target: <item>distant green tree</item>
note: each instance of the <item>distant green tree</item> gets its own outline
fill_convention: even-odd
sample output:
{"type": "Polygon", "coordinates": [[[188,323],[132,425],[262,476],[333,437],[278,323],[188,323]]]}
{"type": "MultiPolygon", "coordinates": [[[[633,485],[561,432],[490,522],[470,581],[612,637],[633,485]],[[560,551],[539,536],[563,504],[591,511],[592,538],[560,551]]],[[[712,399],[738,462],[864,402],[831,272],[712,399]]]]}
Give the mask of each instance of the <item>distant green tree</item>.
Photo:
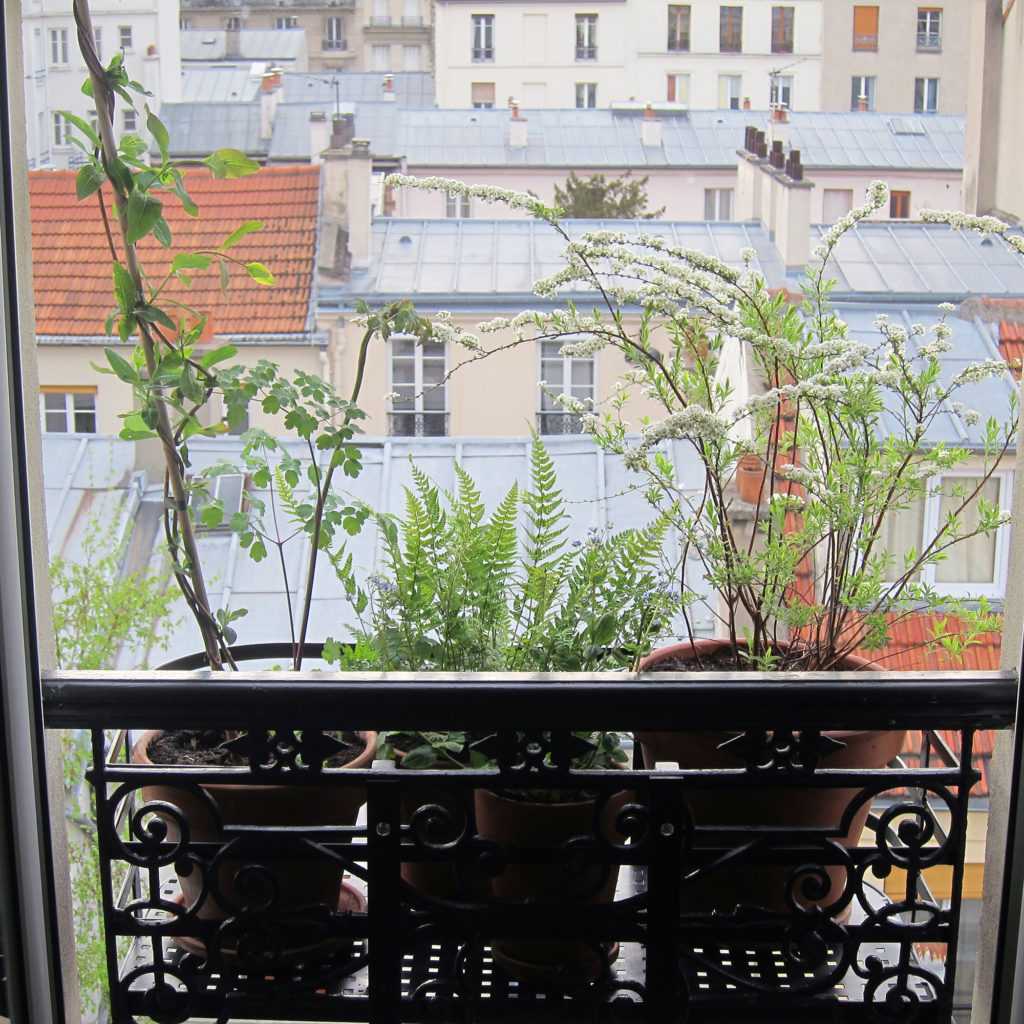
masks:
{"type": "Polygon", "coordinates": [[[665,206],[653,211],[647,211],[648,199],[646,189],[649,180],[647,176],[633,180],[628,170],[622,177],[609,179],[604,174],[596,174],[586,178],[581,178],[571,171],[563,187],[556,185],[554,197],[556,206],[560,207],[565,218],[616,219],[656,219],[664,213],[665,206]]]}

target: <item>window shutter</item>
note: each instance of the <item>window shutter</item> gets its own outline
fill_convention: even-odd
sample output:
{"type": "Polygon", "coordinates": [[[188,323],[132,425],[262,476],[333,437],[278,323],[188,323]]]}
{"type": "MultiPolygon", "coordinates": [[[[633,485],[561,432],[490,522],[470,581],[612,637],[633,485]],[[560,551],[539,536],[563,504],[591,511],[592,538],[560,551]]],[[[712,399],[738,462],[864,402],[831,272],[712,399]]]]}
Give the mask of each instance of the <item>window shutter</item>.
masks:
{"type": "Polygon", "coordinates": [[[878,36],[878,7],[862,5],[854,7],[854,34],[858,36],[878,36]]]}

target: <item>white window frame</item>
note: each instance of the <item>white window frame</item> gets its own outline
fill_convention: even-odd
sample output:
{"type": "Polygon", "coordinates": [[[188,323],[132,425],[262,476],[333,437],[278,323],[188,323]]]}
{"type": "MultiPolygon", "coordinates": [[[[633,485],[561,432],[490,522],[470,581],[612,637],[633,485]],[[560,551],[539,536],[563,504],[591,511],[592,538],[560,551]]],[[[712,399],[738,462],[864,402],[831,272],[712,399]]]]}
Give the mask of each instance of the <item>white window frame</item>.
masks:
{"type": "Polygon", "coordinates": [[[940,78],[936,77],[926,77],[920,76],[915,78],[914,113],[938,113],[938,95],[940,78]],[[919,109],[917,102],[918,84],[922,82],[922,104],[919,109]]]}
{"type": "Polygon", "coordinates": [[[50,50],[50,66],[65,67],[69,65],[69,32],[67,28],[53,28],[49,30],[50,50]]]}
{"type": "Polygon", "coordinates": [[[597,93],[598,83],[592,82],[577,82],[575,85],[575,105],[576,109],[595,109],[597,106],[597,93]]]}
{"type": "Polygon", "coordinates": [[[329,51],[345,50],[345,24],[344,17],[340,15],[328,15],[324,21],[324,28],[323,49],[329,51]]]}
{"type": "Polygon", "coordinates": [[[598,57],[598,14],[592,12],[575,14],[574,20],[575,28],[575,60],[580,61],[596,61],[598,57]]]}
{"type": "Polygon", "coordinates": [[[249,483],[249,475],[241,473],[222,473],[215,476],[203,478],[206,485],[206,495],[193,492],[190,499],[190,510],[197,530],[206,531],[230,530],[230,517],[244,509],[249,483]],[[223,516],[221,522],[216,527],[207,526],[201,522],[201,514],[203,507],[215,500],[222,500],[221,489],[226,480],[241,480],[237,507],[223,506],[223,516]]]}
{"type": "Polygon", "coordinates": [[[692,27],[693,23],[692,4],[685,4],[669,3],[668,8],[668,22],[666,36],[666,53],[689,53],[692,45],[692,27]],[[683,34],[678,28],[685,22],[685,45],[678,45],[684,41],[683,34]],[[675,46],[670,45],[674,40],[678,44],[675,46]],[[677,24],[673,25],[674,15],[677,24]]]}
{"type": "Polygon", "coordinates": [[[129,52],[133,50],[134,42],[133,25],[118,25],[118,40],[120,49],[129,52]]]}
{"type": "Polygon", "coordinates": [[[374,72],[381,73],[387,73],[391,71],[391,55],[392,48],[390,44],[371,44],[371,68],[374,72]],[[384,57],[383,66],[378,67],[378,58],[382,53],[384,57]]]}
{"type": "Polygon", "coordinates": [[[727,81],[736,86],[736,94],[727,96],[728,106],[720,106],[720,109],[727,109],[736,110],[741,109],[742,103],[743,79],[742,74],[728,73],[720,73],[718,77],[719,87],[719,98],[721,102],[723,91],[722,83],[727,81]]]}
{"type": "Polygon", "coordinates": [[[418,44],[402,44],[402,63],[404,71],[414,72],[418,72],[422,70],[422,47],[418,44]],[[411,61],[410,57],[415,57],[411,61]]]}
{"type": "Polygon", "coordinates": [[[474,63],[489,62],[494,62],[495,18],[494,14],[471,14],[471,58],[474,63]]]}
{"type": "Polygon", "coordinates": [[[467,195],[461,195],[453,193],[446,193],[444,197],[445,203],[445,214],[446,218],[451,219],[460,218],[467,219],[472,216],[472,208],[471,197],[467,195]]]}
{"type": "Polygon", "coordinates": [[[299,22],[297,16],[293,15],[284,15],[275,17],[275,28],[278,30],[296,30],[300,28],[299,22]]]}
{"type": "Polygon", "coordinates": [[[71,134],[71,122],[64,118],[62,114],[58,112],[54,112],[52,116],[52,140],[55,148],[60,148],[72,145],[70,140],[71,134]]]}
{"type": "Polygon", "coordinates": [[[94,26],[94,37],[96,53],[98,58],[102,63],[103,59],[102,38],[102,26],[94,26]]]}
{"type": "Polygon", "coordinates": [[[692,86],[691,75],[689,72],[666,72],[666,96],[667,102],[672,102],[688,108],[690,104],[691,84],[692,86]],[[674,99],[667,100],[668,82],[670,78],[673,82],[674,99]],[[681,98],[681,93],[685,94],[685,98],[681,98]]]}
{"type": "Polygon", "coordinates": [[[794,84],[794,75],[777,75],[770,78],[770,92],[769,103],[771,107],[780,107],[788,110],[792,110],[792,96],[794,84]]]}
{"type": "Polygon", "coordinates": [[[729,222],[733,219],[735,200],[735,190],[727,186],[720,187],[709,187],[704,189],[705,220],[729,222]],[[713,196],[712,204],[714,209],[714,216],[708,219],[707,214],[708,198],[713,196]],[[728,200],[729,212],[729,217],[722,217],[723,198],[728,200]]]}
{"type": "Polygon", "coordinates": [[[930,52],[937,52],[941,50],[942,32],[942,16],[943,12],[941,8],[934,8],[918,7],[917,14],[917,43],[918,49],[930,52]]]}
{"type": "Polygon", "coordinates": [[[41,389],[39,406],[41,430],[43,434],[89,437],[97,435],[99,426],[98,413],[97,392],[93,390],[70,389],[64,392],[59,387],[41,389]],[[65,430],[49,430],[47,426],[47,417],[46,398],[57,395],[63,396],[64,402],[65,430]],[[92,410],[76,410],[80,413],[92,413],[95,429],[91,431],[82,431],[76,430],[74,399],[81,394],[93,398],[92,410]]]}
{"type": "MultiPolygon", "coordinates": [[[[544,340],[537,342],[536,352],[538,376],[538,381],[545,381],[546,387],[537,386],[537,409],[538,431],[544,436],[557,436],[557,434],[546,434],[540,431],[544,416],[569,416],[574,415],[561,409],[543,409],[543,398],[546,392],[572,396],[573,387],[572,380],[573,362],[590,363],[592,368],[591,398],[596,405],[599,388],[599,368],[596,354],[585,357],[560,355],[562,362],[562,385],[557,389],[547,381],[544,366],[545,362],[553,362],[555,357],[544,357],[544,340]]],[[[563,337],[554,343],[561,346],[589,339],[584,335],[563,337]]]]}
{"type": "MultiPolygon", "coordinates": [[[[423,368],[424,358],[424,348],[413,335],[399,334],[392,334],[389,340],[388,357],[388,393],[396,393],[396,384],[394,380],[394,359],[410,357],[396,357],[393,345],[393,341],[412,341],[414,345],[414,354],[412,358],[414,366],[413,397],[413,409],[396,409],[392,397],[388,399],[388,411],[391,416],[402,415],[440,415],[444,417],[445,429],[444,434],[431,436],[449,436],[447,426],[450,415],[448,382],[439,386],[443,391],[444,403],[442,409],[427,409],[423,408],[424,392],[423,368]]],[[[443,342],[442,347],[444,358],[444,374],[447,375],[450,369],[450,352],[447,344],[443,342]]],[[[402,382],[401,386],[407,387],[408,383],[402,382]]],[[[431,386],[432,391],[437,390],[436,386],[431,386]]],[[[398,436],[419,436],[415,435],[396,435],[398,436]]]]}
{"type": "Polygon", "coordinates": [[[137,112],[133,109],[125,109],[123,112],[122,124],[123,123],[123,132],[136,132],[138,129],[138,119],[137,112]]]}
{"type": "Polygon", "coordinates": [[[875,95],[877,84],[877,77],[873,75],[853,75],[851,82],[851,110],[857,110],[858,108],[854,102],[854,83],[858,83],[860,87],[856,94],[857,99],[863,97],[867,99],[867,110],[872,112],[875,108],[875,104],[876,100],[875,95]]]}
{"type": "Polygon", "coordinates": [[[243,26],[241,17],[236,15],[237,16],[230,16],[225,19],[225,31],[241,31],[243,26]]]}

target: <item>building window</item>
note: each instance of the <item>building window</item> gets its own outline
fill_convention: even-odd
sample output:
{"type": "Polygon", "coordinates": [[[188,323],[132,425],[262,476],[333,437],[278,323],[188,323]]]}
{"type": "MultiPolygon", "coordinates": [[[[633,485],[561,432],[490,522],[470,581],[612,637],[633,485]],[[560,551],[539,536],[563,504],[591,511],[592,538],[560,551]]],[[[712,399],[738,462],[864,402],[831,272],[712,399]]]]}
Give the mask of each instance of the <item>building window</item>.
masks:
{"type": "Polygon", "coordinates": [[[936,113],[938,109],[938,94],[939,78],[915,78],[914,111],[918,113],[936,113]]]}
{"type": "Polygon", "coordinates": [[[54,145],[59,147],[70,145],[71,135],[71,124],[59,113],[53,113],[53,139],[54,145]]]}
{"type": "Polygon", "coordinates": [[[691,44],[691,5],[669,4],[668,9],[668,20],[667,49],[672,52],[689,52],[691,44]]]}
{"type": "Polygon", "coordinates": [[[102,35],[102,27],[94,27],[94,39],[97,58],[102,62],[103,58],[102,35]]]}
{"type": "Polygon", "coordinates": [[[823,221],[827,224],[833,224],[850,212],[853,207],[853,189],[829,189],[825,188],[823,192],[823,221]]]}
{"type": "Polygon", "coordinates": [[[565,340],[541,342],[541,377],[539,422],[538,426],[540,434],[575,434],[581,432],[581,419],[579,415],[565,412],[557,402],[558,396],[565,395],[584,403],[592,408],[596,396],[595,391],[596,372],[594,356],[578,357],[563,356],[561,352],[565,340]]]}
{"type": "Polygon", "coordinates": [[[323,47],[324,51],[337,51],[346,49],[344,17],[340,16],[330,16],[325,18],[323,47]]]}
{"type": "Polygon", "coordinates": [[[743,8],[736,6],[721,6],[720,11],[720,52],[742,52],[742,30],[743,8]]]}
{"type": "Polygon", "coordinates": [[[597,104],[597,83],[575,83],[575,104],[576,108],[596,108],[597,104]]]}
{"type": "Polygon", "coordinates": [[[135,132],[137,129],[137,112],[132,109],[125,109],[123,113],[123,132],[135,132]]]}
{"type": "Polygon", "coordinates": [[[794,77],[787,75],[773,75],[770,80],[770,107],[792,109],[792,96],[794,77]]]}
{"type": "Polygon", "coordinates": [[[719,108],[738,110],[741,106],[742,76],[738,75],[719,75],[719,108]]]}
{"type": "Polygon", "coordinates": [[[392,22],[390,10],[390,0],[374,0],[373,5],[373,12],[370,18],[370,24],[376,26],[390,26],[392,22]]]}
{"type": "Polygon", "coordinates": [[[193,28],[192,19],[186,16],[181,16],[179,19],[179,29],[182,31],[188,31],[193,28]]]}
{"type": "Polygon", "coordinates": [[[242,511],[246,497],[246,487],[247,477],[240,473],[221,473],[214,476],[194,476],[189,478],[188,482],[191,489],[190,506],[193,521],[199,530],[226,530],[230,528],[231,518],[242,511]],[[203,509],[214,501],[218,502],[222,510],[222,514],[216,526],[210,526],[202,522],[203,509]]]}
{"type": "Polygon", "coordinates": [[[689,106],[690,88],[690,75],[685,73],[671,73],[666,76],[667,87],[666,96],[667,101],[689,106]]]}
{"type": "Polygon", "coordinates": [[[416,72],[421,70],[421,47],[417,44],[407,44],[402,47],[403,61],[403,70],[409,72],[416,72]]]}
{"type": "Polygon", "coordinates": [[[61,29],[51,29],[49,33],[51,50],[51,65],[68,65],[69,57],[68,29],[64,28],[61,29]]]}
{"type": "Polygon", "coordinates": [[[403,26],[417,26],[423,24],[423,17],[420,4],[420,0],[404,0],[402,19],[403,26]]]}
{"type": "Polygon", "coordinates": [[[446,386],[444,382],[447,370],[445,346],[431,341],[420,344],[414,338],[397,335],[391,337],[391,392],[390,431],[395,436],[447,436],[446,386]]]}
{"type": "Polygon", "coordinates": [[[471,84],[471,103],[473,108],[478,109],[492,109],[495,105],[495,83],[491,82],[475,82],[471,84]]]}
{"type": "Polygon", "coordinates": [[[445,196],[447,218],[460,218],[467,219],[471,217],[471,198],[467,195],[462,195],[450,193],[445,196]]]}
{"type": "Polygon", "coordinates": [[[371,46],[371,58],[372,70],[379,72],[386,72],[391,70],[391,46],[387,44],[376,44],[371,46]]]}
{"type": "Polygon", "coordinates": [[[852,47],[854,51],[877,51],[878,43],[879,9],[877,5],[855,5],[853,11],[853,36],[852,47]]]}
{"type": "Polygon", "coordinates": [[[918,8],[917,19],[917,50],[936,51],[941,50],[941,30],[942,8],[918,8]]]}
{"type": "Polygon", "coordinates": [[[95,434],[97,430],[96,415],[96,388],[80,387],[71,388],[51,387],[42,387],[42,426],[45,433],[82,433],[95,434]]]}
{"type": "Polygon", "coordinates": [[[225,29],[228,31],[240,31],[242,27],[242,19],[238,16],[230,16],[225,19],[225,29]]]}
{"type": "Polygon", "coordinates": [[[576,14],[575,19],[576,43],[575,52],[576,60],[597,60],[597,36],[598,14],[576,14]]]}
{"type": "Polygon", "coordinates": [[[279,30],[291,30],[299,28],[298,16],[278,16],[275,20],[275,28],[279,30]]]}
{"type": "Polygon", "coordinates": [[[793,53],[794,47],[794,19],[795,15],[794,8],[790,6],[774,6],[772,10],[772,53],[793,53]]]}
{"type": "Polygon", "coordinates": [[[706,188],[704,192],[704,216],[706,221],[728,221],[732,219],[733,189],[729,188],[706,188]]]}
{"type": "MultiPolygon", "coordinates": [[[[891,582],[901,578],[905,571],[905,558],[911,550],[919,552],[925,549],[951,514],[958,514],[960,530],[967,536],[979,527],[978,498],[1008,513],[1010,505],[1009,476],[996,473],[982,485],[982,477],[968,473],[948,474],[930,481],[927,496],[886,517],[880,537],[880,549],[894,558],[886,571],[886,579],[891,582]],[[960,512],[961,507],[976,489],[979,495],[960,512]]],[[[1001,596],[1005,585],[1005,561],[1008,536],[1006,526],[996,531],[971,537],[946,550],[946,557],[937,564],[924,567],[913,579],[954,596],[1001,596]]]]}
{"type": "Polygon", "coordinates": [[[910,213],[911,191],[903,191],[893,190],[890,194],[890,219],[910,219],[910,213]]]}
{"type": "Polygon", "coordinates": [[[874,76],[854,76],[852,80],[851,93],[851,110],[873,111],[875,107],[875,86],[876,80],[874,76]]]}
{"type": "Polygon", "coordinates": [[[472,15],[472,61],[494,61],[494,15],[472,15]]]}
{"type": "Polygon", "coordinates": [[[123,50],[131,50],[133,46],[133,29],[131,25],[122,25],[118,27],[119,41],[119,47],[123,50]]]}

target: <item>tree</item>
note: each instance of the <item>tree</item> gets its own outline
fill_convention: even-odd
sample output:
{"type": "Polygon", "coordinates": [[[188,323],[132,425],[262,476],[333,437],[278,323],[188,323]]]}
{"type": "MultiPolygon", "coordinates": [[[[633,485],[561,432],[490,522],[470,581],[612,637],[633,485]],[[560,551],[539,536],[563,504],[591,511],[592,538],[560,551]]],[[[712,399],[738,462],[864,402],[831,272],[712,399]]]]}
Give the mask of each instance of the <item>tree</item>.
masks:
{"type": "Polygon", "coordinates": [[[645,189],[650,178],[631,179],[631,172],[627,171],[622,177],[608,180],[604,174],[596,174],[586,178],[581,178],[571,171],[563,187],[555,186],[555,203],[563,212],[565,218],[618,219],[656,219],[664,213],[665,206],[653,211],[647,211],[648,196],[645,189]]]}

